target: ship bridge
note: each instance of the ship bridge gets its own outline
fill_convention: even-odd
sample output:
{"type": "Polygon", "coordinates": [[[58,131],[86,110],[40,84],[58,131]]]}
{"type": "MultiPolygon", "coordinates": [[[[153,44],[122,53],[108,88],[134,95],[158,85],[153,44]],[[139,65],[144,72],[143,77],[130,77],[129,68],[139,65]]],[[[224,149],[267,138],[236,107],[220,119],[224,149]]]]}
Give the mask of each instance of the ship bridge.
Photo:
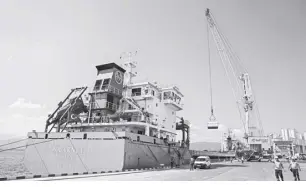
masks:
{"type": "Polygon", "coordinates": [[[184,97],[183,95],[176,86],[172,86],[174,87],[164,88],[162,90],[163,100],[165,105],[176,111],[178,111],[183,110],[183,106],[182,99],[184,97]]]}

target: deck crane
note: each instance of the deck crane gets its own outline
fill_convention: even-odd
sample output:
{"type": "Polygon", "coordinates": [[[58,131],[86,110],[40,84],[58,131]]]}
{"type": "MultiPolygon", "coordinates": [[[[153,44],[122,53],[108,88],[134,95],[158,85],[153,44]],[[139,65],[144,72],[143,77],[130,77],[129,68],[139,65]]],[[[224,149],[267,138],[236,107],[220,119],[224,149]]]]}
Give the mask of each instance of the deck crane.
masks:
{"type": "Polygon", "coordinates": [[[176,130],[181,130],[182,132],[182,141],[181,146],[184,147],[188,147],[189,149],[190,141],[190,122],[188,120],[184,120],[184,118],[183,117],[175,116],[181,121],[178,123],[176,123],[176,130]],[[185,133],[187,134],[187,138],[185,138],[185,133]]]}
{"type": "MultiPolygon", "coordinates": [[[[233,95],[234,95],[240,116],[241,121],[244,128],[245,135],[244,137],[246,141],[247,146],[249,146],[248,138],[254,136],[259,137],[263,137],[263,130],[258,109],[257,104],[255,100],[254,93],[251,86],[250,76],[246,70],[241,64],[239,57],[233,52],[232,47],[229,43],[227,39],[222,34],[209,8],[206,11],[207,24],[207,28],[208,42],[209,40],[209,34],[210,32],[216,45],[217,50],[224,68],[230,84],[232,88],[233,95]]],[[[213,109],[212,112],[213,115],[213,109]]]]}

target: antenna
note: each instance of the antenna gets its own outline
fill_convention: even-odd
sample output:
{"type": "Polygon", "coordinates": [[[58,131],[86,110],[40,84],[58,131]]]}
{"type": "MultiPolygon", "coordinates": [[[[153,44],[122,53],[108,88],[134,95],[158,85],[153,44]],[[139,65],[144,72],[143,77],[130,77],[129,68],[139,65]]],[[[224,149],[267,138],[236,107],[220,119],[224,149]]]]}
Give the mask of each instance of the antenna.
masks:
{"type": "Polygon", "coordinates": [[[132,78],[136,76],[137,74],[137,72],[133,72],[133,69],[136,68],[137,63],[136,61],[132,61],[132,57],[137,55],[137,51],[134,52],[125,52],[120,55],[120,59],[123,59],[124,61],[123,66],[124,64],[125,69],[127,69],[127,70],[126,74],[127,72],[129,82],[126,84],[132,84],[132,78]]]}

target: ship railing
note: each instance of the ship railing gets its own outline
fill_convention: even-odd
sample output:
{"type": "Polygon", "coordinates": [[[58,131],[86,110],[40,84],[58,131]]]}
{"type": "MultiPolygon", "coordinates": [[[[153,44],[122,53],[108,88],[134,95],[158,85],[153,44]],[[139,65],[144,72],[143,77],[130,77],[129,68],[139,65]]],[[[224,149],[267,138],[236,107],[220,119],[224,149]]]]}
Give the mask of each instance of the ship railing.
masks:
{"type": "Polygon", "coordinates": [[[178,106],[178,107],[183,108],[184,104],[183,104],[180,102],[178,102],[174,100],[167,98],[169,99],[164,99],[165,103],[172,104],[178,106]]]}
{"type": "Polygon", "coordinates": [[[115,111],[119,109],[119,106],[113,103],[106,101],[102,103],[102,105],[95,102],[91,103],[91,108],[95,109],[98,108],[105,108],[110,109],[115,111]]]}
{"type": "Polygon", "coordinates": [[[109,123],[111,122],[109,118],[108,117],[104,117],[100,116],[98,117],[93,117],[87,118],[83,123],[82,121],[81,125],[88,124],[88,122],[91,123],[100,123],[98,124],[103,123],[109,123]]]}
{"type": "Polygon", "coordinates": [[[134,92],[133,91],[132,96],[141,96],[141,92],[134,92]]]}
{"type": "Polygon", "coordinates": [[[170,100],[174,102],[179,105],[183,105],[182,101],[183,100],[172,96],[164,96],[164,100],[170,100]]]}
{"type": "Polygon", "coordinates": [[[106,102],[106,108],[113,110],[118,110],[119,108],[119,106],[115,104],[110,102],[106,102]]]}
{"type": "Polygon", "coordinates": [[[100,87],[94,87],[94,91],[96,92],[100,91],[107,92],[111,92],[118,95],[122,95],[122,91],[121,91],[117,88],[114,87],[110,85],[102,85],[100,90],[100,87]]]}
{"type": "Polygon", "coordinates": [[[109,85],[108,89],[110,93],[111,92],[115,94],[120,95],[123,93],[119,90],[119,89],[109,85]]]}

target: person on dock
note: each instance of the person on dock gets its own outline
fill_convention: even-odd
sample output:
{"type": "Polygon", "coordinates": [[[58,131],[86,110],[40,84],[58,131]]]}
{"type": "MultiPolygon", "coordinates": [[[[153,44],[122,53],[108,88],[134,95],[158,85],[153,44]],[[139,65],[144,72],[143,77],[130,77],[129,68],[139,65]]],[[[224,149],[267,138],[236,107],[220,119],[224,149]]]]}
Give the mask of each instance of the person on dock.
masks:
{"type": "Polygon", "coordinates": [[[283,172],[282,172],[284,168],[282,163],[279,159],[278,156],[277,159],[276,157],[274,161],[275,169],[275,174],[277,181],[280,181],[279,177],[280,178],[281,178],[282,181],[284,181],[283,176],[283,172]]]}
{"type": "Polygon", "coordinates": [[[174,164],[174,157],[171,157],[171,162],[170,160],[171,164],[171,168],[173,168],[174,164]]]}
{"type": "Polygon", "coordinates": [[[195,160],[192,156],[190,160],[190,171],[194,170],[194,164],[195,160]]]}
{"type": "Polygon", "coordinates": [[[301,171],[300,165],[299,164],[296,160],[296,158],[293,158],[292,161],[289,166],[289,170],[293,173],[294,180],[297,181],[297,180],[300,181],[299,173],[299,169],[301,171]]]}

